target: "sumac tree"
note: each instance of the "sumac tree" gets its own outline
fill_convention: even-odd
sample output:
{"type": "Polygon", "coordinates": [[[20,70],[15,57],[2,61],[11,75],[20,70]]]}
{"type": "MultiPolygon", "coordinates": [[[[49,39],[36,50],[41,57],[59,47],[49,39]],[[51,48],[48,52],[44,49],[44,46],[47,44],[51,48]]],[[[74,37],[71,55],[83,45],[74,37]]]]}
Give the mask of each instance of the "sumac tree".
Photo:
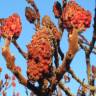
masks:
{"type": "MultiPolygon", "coordinates": [[[[2,50],[2,55],[5,59],[7,68],[14,74],[21,84],[28,88],[31,92],[30,96],[35,96],[33,95],[40,96],[63,96],[62,91],[68,96],[87,96],[88,93],[91,96],[95,96],[96,92],[95,80],[96,78],[96,67],[90,63],[91,53],[96,55],[96,52],[93,50],[96,49],[95,45],[96,37],[96,9],[94,6],[95,12],[94,20],[94,24],[93,28],[94,28],[92,40],[88,41],[84,35],[82,33],[90,27],[91,22],[93,18],[92,17],[91,12],[85,9],[81,6],[74,0],[62,0],[62,5],[59,1],[55,1],[53,5],[53,10],[54,16],[58,21],[58,25],[57,27],[53,21],[52,21],[50,16],[46,15],[41,18],[39,10],[36,4],[35,5],[35,0],[27,0],[27,1],[30,5],[30,7],[26,7],[25,10],[25,16],[27,21],[35,26],[35,33],[32,37],[32,40],[27,45],[27,53],[22,50],[17,42],[17,39],[19,39],[20,34],[22,31],[22,25],[20,17],[17,13],[13,13],[12,15],[7,18],[0,18],[0,34],[1,38],[3,38],[5,42],[3,47],[2,50]],[[88,80],[88,82],[84,82],[84,80],[80,80],[78,76],[75,74],[74,70],[70,66],[73,59],[76,58],[75,56],[79,49],[82,49],[85,53],[86,66],[86,70],[87,78],[83,78],[88,80]],[[26,61],[27,66],[27,70],[26,75],[27,73],[27,78],[24,77],[22,73],[21,68],[15,64],[15,58],[10,51],[10,44],[13,43],[14,45],[22,55],[26,61]],[[71,74],[72,78],[76,80],[80,85],[80,88],[79,86],[76,94],[72,93],[69,87],[66,87],[66,83],[71,82],[71,78],[69,75],[65,74],[67,73],[71,74]],[[67,30],[68,46],[68,51],[64,54],[62,51],[60,46],[61,38],[63,39],[63,35],[65,30],[67,30]],[[61,63],[61,65],[59,61],[63,62],[61,63]],[[35,84],[38,83],[37,85],[35,84]]],[[[0,88],[2,92],[3,92],[3,96],[6,96],[6,92],[5,94],[4,91],[2,91],[4,86],[9,86],[9,82],[8,81],[11,77],[7,74],[5,74],[6,83],[2,83],[2,81],[0,81],[0,88]]],[[[15,88],[15,82],[14,77],[11,81],[11,85],[15,88]]],[[[18,92],[17,95],[14,93],[13,95],[19,96],[18,92]]],[[[2,70],[2,68],[0,68],[0,73],[2,70]]]]}

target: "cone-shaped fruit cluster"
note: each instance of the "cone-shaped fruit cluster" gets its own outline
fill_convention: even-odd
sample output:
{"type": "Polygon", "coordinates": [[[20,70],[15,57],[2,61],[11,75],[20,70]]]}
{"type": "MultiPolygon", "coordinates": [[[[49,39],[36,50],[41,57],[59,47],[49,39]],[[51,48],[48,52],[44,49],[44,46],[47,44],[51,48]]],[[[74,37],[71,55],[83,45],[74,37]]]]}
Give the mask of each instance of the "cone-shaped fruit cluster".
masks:
{"type": "Polygon", "coordinates": [[[91,19],[91,13],[88,11],[87,11],[76,3],[75,1],[69,1],[64,8],[62,14],[62,18],[65,29],[66,27],[69,31],[70,30],[73,28],[77,29],[79,33],[80,32],[85,31],[86,28],[90,27],[91,19]]]}
{"type": "Polygon", "coordinates": [[[27,61],[28,66],[27,69],[28,79],[33,81],[37,81],[47,76],[47,75],[50,71],[50,69],[52,62],[52,58],[54,50],[53,45],[54,47],[53,43],[52,38],[53,40],[53,35],[50,33],[52,33],[48,28],[44,27],[43,28],[37,31],[33,37],[31,43],[27,45],[28,51],[28,63],[27,61]]]}
{"type": "Polygon", "coordinates": [[[17,13],[15,13],[13,14],[7,18],[3,20],[0,28],[2,30],[0,30],[2,34],[1,34],[3,37],[13,39],[13,38],[16,39],[18,38],[22,30],[22,27],[20,17],[17,13]]]}

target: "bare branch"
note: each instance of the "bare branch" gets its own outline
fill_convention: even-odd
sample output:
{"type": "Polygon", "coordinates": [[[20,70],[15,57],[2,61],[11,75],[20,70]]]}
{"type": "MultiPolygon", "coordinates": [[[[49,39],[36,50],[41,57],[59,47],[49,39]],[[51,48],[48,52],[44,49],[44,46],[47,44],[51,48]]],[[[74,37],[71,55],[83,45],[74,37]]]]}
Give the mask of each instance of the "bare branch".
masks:
{"type": "Polygon", "coordinates": [[[95,91],[96,90],[96,86],[90,85],[89,85],[85,83],[79,79],[71,68],[70,67],[69,72],[76,81],[82,85],[80,86],[83,86],[92,91],[95,91]]]}
{"type": "Polygon", "coordinates": [[[84,85],[84,82],[79,79],[71,68],[70,68],[68,72],[69,72],[76,81],[82,85],[84,85]]]}
{"type": "Polygon", "coordinates": [[[14,45],[24,58],[27,59],[28,55],[27,57],[27,53],[26,53],[21,49],[16,40],[14,40],[13,43],[14,45]]]}
{"type": "Polygon", "coordinates": [[[70,90],[66,87],[64,85],[62,82],[59,82],[58,84],[61,89],[65,92],[67,96],[76,96],[72,94],[70,90]]]}

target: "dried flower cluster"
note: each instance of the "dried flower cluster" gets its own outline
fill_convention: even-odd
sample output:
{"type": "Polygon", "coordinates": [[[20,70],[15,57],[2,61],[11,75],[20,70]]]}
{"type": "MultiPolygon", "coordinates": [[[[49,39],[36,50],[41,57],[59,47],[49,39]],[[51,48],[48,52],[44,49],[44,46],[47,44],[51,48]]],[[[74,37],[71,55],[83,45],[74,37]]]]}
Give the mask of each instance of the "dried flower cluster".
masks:
{"type": "Polygon", "coordinates": [[[74,27],[77,31],[78,29],[78,32],[81,32],[86,30],[86,28],[90,27],[91,19],[91,13],[80,6],[74,1],[70,1],[67,3],[66,4],[63,8],[60,3],[58,1],[54,3],[53,10],[54,14],[56,18],[61,18],[61,19],[63,23],[63,27],[67,29],[68,31],[72,31],[74,27]]]}
{"type": "Polygon", "coordinates": [[[57,0],[54,4],[53,9],[55,17],[58,18],[60,17],[62,13],[61,5],[57,0]]]}
{"type": "Polygon", "coordinates": [[[91,13],[90,12],[85,10],[85,9],[81,7],[74,1],[69,1],[68,4],[67,3],[64,9],[63,8],[62,17],[63,23],[65,28],[68,28],[66,29],[71,30],[73,28],[77,29],[79,33],[80,32],[85,31],[86,28],[90,27],[91,19],[91,13]]]}
{"type": "Polygon", "coordinates": [[[52,33],[53,34],[55,39],[57,40],[55,41],[59,41],[61,37],[61,33],[59,32],[57,28],[51,20],[49,16],[48,17],[47,15],[43,17],[42,20],[42,25],[47,27],[47,28],[51,29],[52,33]]]}
{"type": "Polygon", "coordinates": [[[47,75],[50,71],[50,67],[52,62],[52,57],[54,50],[53,39],[52,41],[53,37],[51,32],[48,28],[44,27],[42,29],[38,30],[34,36],[33,37],[31,43],[27,45],[28,51],[28,63],[27,61],[28,65],[27,72],[29,80],[35,81],[40,79],[44,78],[44,75],[46,78],[46,73],[47,75]]]}
{"type": "Polygon", "coordinates": [[[36,16],[36,12],[31,8],[30,7],[26,7],[25,11],[25,15],[27,19],[30,23],[34,23],[37,17],[36,16]]]}
{"type": "Polygon", "coordinates": [[[3,20],[3,21],[1,25],[0,32],[3,37],[13,39],[13,38],[16,39],[18,38],[20,34],[22,29],[21,22],[19,15],[16,13],[13,14],[7,18],[3,20]]]}

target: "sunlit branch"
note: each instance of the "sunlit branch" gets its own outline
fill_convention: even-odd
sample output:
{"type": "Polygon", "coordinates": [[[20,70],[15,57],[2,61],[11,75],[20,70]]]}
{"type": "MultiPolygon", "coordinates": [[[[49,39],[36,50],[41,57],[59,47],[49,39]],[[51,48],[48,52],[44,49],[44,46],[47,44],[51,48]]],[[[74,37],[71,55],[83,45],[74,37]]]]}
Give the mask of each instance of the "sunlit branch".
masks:
{"type": "Polygon", "coordinates": [[[58,76],[58,75],[57,76],[58,79],[61,79],[63,75],[65,72],[68,71],[68,70],[70,66],[70,64],[78,50],[78,34],[75,29],[73,32],[69,34],[69,48],[67,53],[66,54],[65,58],[63,58],[63,61],[61,65],[56,71],[57,71],[57,74],[59,73],[60,74],[63,74],[61,75],[59,75],[59,78],[58,76]]]}
{"type": "Polygon", "coordinates": [[[51,84],[51,88],[49,89],[53,90],[51,89],[55,90],[54,89],[58,83],[62,78],[66,71],[67,73],[70,67],[71,62],[73,59],[78,50],[78,34],[75,29],[73,32],[69,34],[69,48],[67,53],[66,54],[65,58],[63,58],[63,62],[62,63],[55,71],[55,75],[51,78],[50,82],[51,84]],[[74,48],[74,46],[75,46],[75,47],[74,48]]]}

